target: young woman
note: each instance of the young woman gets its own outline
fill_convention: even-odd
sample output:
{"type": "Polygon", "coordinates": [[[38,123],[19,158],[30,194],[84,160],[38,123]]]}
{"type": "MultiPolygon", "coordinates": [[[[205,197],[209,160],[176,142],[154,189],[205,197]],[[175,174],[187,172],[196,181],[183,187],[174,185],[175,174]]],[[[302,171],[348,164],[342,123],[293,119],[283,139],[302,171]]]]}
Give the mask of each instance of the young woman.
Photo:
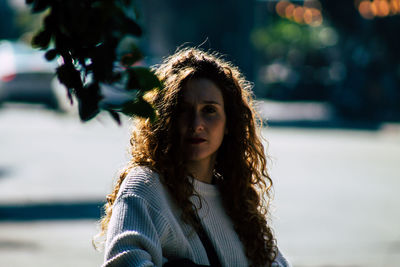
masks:
{"type": "Polygon", "coordinates": [[[269,195],[272,183],[266,168],[266,158],[259,134],[259,124],[252,106],[251,86],[234,66],[215,55],[193,48],[187,48],[179,51],[165,60],[156,70],[157,75],[164,85],[163,89],[154,94],[151,100],[158,113],[158,120],[153,123],[143,119],[136,120],[131,140],[131,161],[121,175],[113,191],[107,198],[106,213],[101,222],[102,234],[106,233],[105,266],[183,266],[208,265],[231,266],[290,266],[277,249],[275,238],[267,220],[269,195]]]}

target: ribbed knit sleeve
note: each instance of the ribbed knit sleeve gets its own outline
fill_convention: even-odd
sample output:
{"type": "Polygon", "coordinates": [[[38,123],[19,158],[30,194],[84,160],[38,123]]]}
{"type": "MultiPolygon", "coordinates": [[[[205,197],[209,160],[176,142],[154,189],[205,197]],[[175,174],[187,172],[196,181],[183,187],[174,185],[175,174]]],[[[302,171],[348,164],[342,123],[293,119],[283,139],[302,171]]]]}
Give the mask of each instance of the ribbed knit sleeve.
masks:
{"type": "Polygon", "coordinates": [[[168,236],[162,233],[168,233],[169,224],[161,213],[162,209],[157,206],[157,202],[152,203],[148,201],[158,197],[157,195],[158,191],[157,184],[152,183],[151,177],[148,172],[140,172],[140,170],[129,174],[122,186],[113,207],[111,219],[108,227],[104,267],[119,266],[162,266],[163,261],[161,241],[168,242],[168,236]]]}
{"type": "Polygon", "coordinates": [[[106,251],[106,261],[104,266],[161,266],[162,262],[161,247],[158,234],[158,226],[163,224],[162,219],[164,218],[153,209],[142,199],[135,196],[123,196],[116,201],[112,213],[116,215],[112,217],[109,225],[107,246],[106,251]]]}

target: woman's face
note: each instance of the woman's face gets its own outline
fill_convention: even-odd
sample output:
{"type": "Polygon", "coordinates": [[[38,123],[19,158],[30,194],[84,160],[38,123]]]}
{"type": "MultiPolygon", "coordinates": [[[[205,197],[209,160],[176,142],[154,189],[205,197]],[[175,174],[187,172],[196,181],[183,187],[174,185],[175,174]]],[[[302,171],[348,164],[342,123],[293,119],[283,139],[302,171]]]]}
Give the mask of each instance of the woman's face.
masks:
{"type": "Polygon", "coordinates": [[[226,131],[226,117],[222,92],[216,84],[210,80],[205,78],[198,78],[187,81],[183,89],[183,93],[179,105],[179,113],[178,124],[181,144],[183,148],[184,158],[190,162],[194,163],[203,161],[209,164],[214,164],[217,152],[223,140],[226,131]]]}

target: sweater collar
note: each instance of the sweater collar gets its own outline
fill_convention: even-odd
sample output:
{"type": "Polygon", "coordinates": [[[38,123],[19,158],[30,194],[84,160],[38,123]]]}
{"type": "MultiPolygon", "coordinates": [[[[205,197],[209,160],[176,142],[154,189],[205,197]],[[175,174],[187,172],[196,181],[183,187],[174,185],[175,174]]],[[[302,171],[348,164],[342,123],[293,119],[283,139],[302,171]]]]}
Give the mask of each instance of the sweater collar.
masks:
{"type": "Polygon", "coordinates": [[[219,195],[218,185],[205,183],[193,178],[193,186],[196,192],[200,194],[202,196],[215,196],[219,195]]]}

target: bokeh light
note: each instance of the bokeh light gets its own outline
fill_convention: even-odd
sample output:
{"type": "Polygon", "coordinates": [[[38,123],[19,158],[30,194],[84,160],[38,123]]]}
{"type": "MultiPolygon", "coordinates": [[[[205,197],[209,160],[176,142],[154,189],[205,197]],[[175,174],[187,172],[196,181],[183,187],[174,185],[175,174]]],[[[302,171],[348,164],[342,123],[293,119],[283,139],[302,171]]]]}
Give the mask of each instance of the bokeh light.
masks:
{"type": "Polygon", "coordinates": [[[400,0],[372,0],[374,1],[367,0],[359,1],[356,0],[355,3],[361,16],[366,19],[373,19],[376,17],[385,17],[393,15],[397,15],[400,14],[400,0]]]}
{"type": "Polygon", "coordinates": [[[286,13],[284,12],[286,12],[286,8],[290,3],[287,1],[281,1],[276,4],[275,9],[278,15],[282,17],[285,17],[286,13]]]}
{"type": "Polygon", "coordinates": [[[393,14],[400,13],[400,1],[396,0],[391,0],[390,2],[390,6],[391,14],[393,14]]]}
{"type": "Polygon", "coordinates": [[[291,19],[293,16],[294,11],[295,7],[295,5],[293,4],[289,4],[285,9],[285,14],[286,18],[291,19]]]}
{"type": "MultiPolygon", "coordinates": [[[[304,1],[303,5],[296,4],[286,0],[278,2],[275,6],[275,11],[279,16],[290,20],[300,24],[305,24],[316,27],[321,25],[323,21],[323,17],[321,11],[321,3],[317,0],[312,0],[304,1]]],[[[383,17],[400,14],[400,0],[355,0],[354,2],[361,16],[366,19],[373,19],[376,17],[383,17]]]]}
{"type": "Polygon", "coordinates": [[[311,24],[313,21],[313,11],[312,13],[311,9],[306,9],[304,13],[304,22],[307,24],[311,24]]]}
{"type": "Polygon", "coordinates": [[[321,25],[323,20],[322,15],[320,8],[321,8],[320,2],[316,0],[314,1],[304,1],[304,5],[300,5],[292,3],[288,1],[284,0],[285,1],[279,1],[275,6],[275,11],[279,16],[295,22],[301,24],[306,24],[315,27],[321,25]]]}
{"type": "Polygon", "coordinates": [[[322,15],[321,11],[315,8],[312,8],[310,9],[312,13],[312,20],[310,24],[312,26],[316,27],[321,25],[323,21],[322,15]]]}
{"type": "Polygon", "coordinates": [[[371,4],[371,2],[367,1],[363,1],[359,4],[358,9],[361,16],[367,19],[371,19],[375,16],[373,8],[371,4]]]}
{"type": "Polygon", "coordinates": [[[372,4],[376,6],[377,12],[377,16],[384,17],[388,15],[389,15],[389,6],[388,2],[384,0],[379,0],[381,1],[374,1],[372,4]]]}
{"type": "Polygon", "coordinates": [[[304,19],[303,20],[304,15],[305,11],[304,13],[304,8],[300,6],[299,6],[295,8],[293,12],[293,17],[294,21],[296,21],[298,23],[303,23],[304,19]]]}

